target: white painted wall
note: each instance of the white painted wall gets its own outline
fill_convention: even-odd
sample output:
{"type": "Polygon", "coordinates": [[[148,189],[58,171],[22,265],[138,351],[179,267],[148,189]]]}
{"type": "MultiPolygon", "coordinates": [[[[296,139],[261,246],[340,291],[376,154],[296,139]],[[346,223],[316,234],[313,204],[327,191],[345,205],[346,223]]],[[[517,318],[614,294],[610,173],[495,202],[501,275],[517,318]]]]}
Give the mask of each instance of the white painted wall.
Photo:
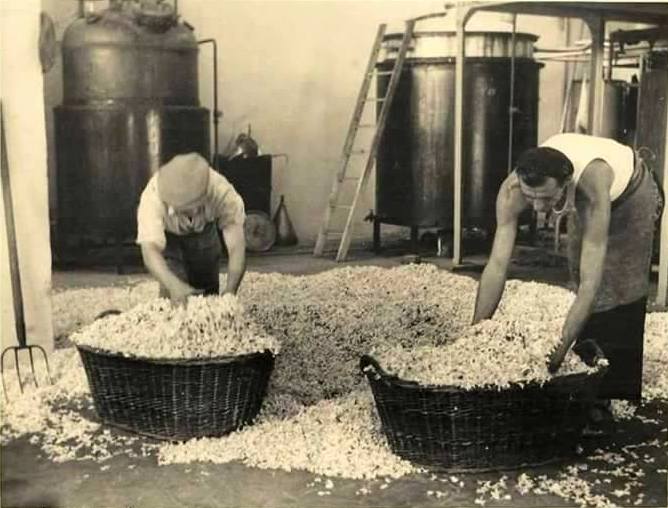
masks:
{"type": "MultiPolygon", "coordinates": [[[[243,1],[181,0],[179,6],[182,16],[195,27],[198,38],[216,38],[219,44],[220,92],[223,115],[220,144],[223,148],[231,138],[250,124],[265,153],[289,153],[291,166],[286,170],[279,166],[276,171],[273,196],[286,195],[288,209],[300,239],[307,244],[313,241],[319,225],[364,70],[378,24],[389,21],[391,29],[400,30],[406,18],[442,10],[442,2],[425,0],[357,1],[336,0],[322,1],[264,0],[243,1]]],[[[542,113],[539,136],[540,141],[556,131],[563,94],[563,63],[547,65],[541,72],[540,104],[542,113]]],[[[563,45],[563,23],[551,18],[519,17],[518,29],[541,35],[538,43],[546,46],[563,45]]],[[[511,29],[510,16],[478,12],[470,21],[468,29],[511,29]]],[[[211,66],[209,49],[203,49],[200,61],[200,81],[201,99],[206,108],[211,106],[211,66]]],[[[439,20],[419,24],[417,29],[455,29],[452,21],[439,20]]],[[[355,230],[357,237],[370,238],[371,224],[359,222],[355,230]]],[[[369,185],[361,210],[363,214],[373,206],[373,185],[369,185]]]]}
{"type": "MultiPolygon", "coordinates": [[[[14,214],[20,273],[28,343],[41,345],[49,351],[53,345],[52,321],[50,297],[51,281],[51,260],[48,221],[47,163],[42,74],[38,56],[38,47],[40,0],[2,0],[0,6],[0,84],[14,214]]],[[[2,347],[16,344],[4,209],[0,206],[0,262],[2,338],[2,347]]]]}

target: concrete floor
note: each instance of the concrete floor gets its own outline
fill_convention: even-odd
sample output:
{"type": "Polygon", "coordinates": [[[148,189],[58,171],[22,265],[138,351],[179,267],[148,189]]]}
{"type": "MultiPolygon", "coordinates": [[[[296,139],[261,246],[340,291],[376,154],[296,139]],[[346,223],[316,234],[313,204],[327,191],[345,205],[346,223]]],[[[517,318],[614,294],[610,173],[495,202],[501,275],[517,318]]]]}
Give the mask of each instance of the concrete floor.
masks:
{"type": "MultiPolygon", "coordinates": [[[[553,478],[569,464],[586,464],[589,470],[598,469],[600,473],[584,472],[579,476],[592,482],[597,478],[611,478],[611,483],[595,491],[615,500],[613,490],[622,489],[629,477],[618,478],[610,475],[619,466],[598,460],[579,459],[569,462],[511,472],[460,474],[456,476],[466,484],[462,487],[448,483],[448,474],[425,474],[408,476],[391,482],[383,489],[384,480],[364,481],[335,479],[331,495],[322,498],[317,492],[325,490],[313,474],[299,471],[290,472],[255,469],[232,463],[219,465],[203,463],[184,465],[158,466],[155,456],[139,458],[116,457],[101,464],[93,461],[73,461],[55,464],[42,457],[38,447],[29,443],[27,439],[19,439],[2,447],[2,507],[9,507],[199,507],[398,507],[475,506],[477,481],[497,482],[504,473],[508,477],[508,486],[513,487],[518,474],[526,472],[532,476],[545,474],[553,478]],[[439,499],[426,493],[431,490],[444,492],[439,499]],[[361,488],[369,489],[370,494],[363,496],[356,493],[361,488]]],[[[619,453],[623,446],[650,442],[657,439],[665,446],[651,446],[635,449],[642,455],[648,454],[644,461],[634,461],[645,474],[640,480],[643,486],[635,491],[645,494],[641,506],[664,508],[667,504],[666,475],[666,419],[668,404],[651,404],[642,409],[642,414],[651,419],[662,420],[662,424],[644,424],[637,420],[624,421],[608,427],[609,435],[589,437],[583,440],[584,458],[598,448],[619,453]]],[[[555,495],[520,495],[510,488],[511,500],[489,502],[489,506],[545,507],[578,506],[555,495]]]]}
{"type": "MultiPolygon", "coordinates": [[[[335,480],[331,495],[320,497],[317,492],[324,489],[314,482],[316,476],[310,473],[261,470],[234,464],[215,465],[205,464],[158,466],[154,455],[138,459],[120,456],[101,464],[91,461],[77,461],[55,464],[42,457],[39,447],[29,443],[27,439],[18,439],[2,447],[1,485],[2,507],[52,506],[75,507],[119,507],[124,506],[169,507],[259,507],[308,506],[319,507],[386,506],[390,507],[475,506],[477,481],[486,480],[497,481],[502,473],[457,475],[465,482],[464,488],[447,483],[448,475],[416,475],[393,481],[382,489],[383,481],[335,480]],[[444,492],[441,498],[426,495],[428,490],[444,492]],[[356,495],[361,487],[369,489],[370,495],[356,495]]],[[[636,418],[610,425],[607,435],[583,439],[584,456],[597,448],[620,452],[622,445],[647,443],[657,439],[660,445],[638,448],[648,456],[637,465],[644,473],[641,490],[644,494],[643,506],[667,506],[667,478],[668,402],[650,404],[641,409],[642,414],[659,423],[643,423],[636,418]]],[[[268,255],[248,257],[248,270],[300,274],[314,273],[340,266],[330,259],[316,259],[302,251],[285,249],[268,255]]],[[[55,289],[79,287],[121,285],[137,279],[137,274],[117,275],[113,269],[101,270],[80,270],[55,273],[53,279],[55,289]]],[[[562,266],[546,266],[553,263],[536,251],[527,251],[511,269],[510,277],[539,280],[565,286],[566,269],[562,266]]],[[[581,475],[584,479],[611,478],[601,492],[615,500],[611,493],[629,479],[608,476],[617,466],[606,462],[580,458],[570,463],[587,464],[589,470],[581,475]],[[602,475],[591,472],[593,467],[606,472],[602,475]]],[[[578,506],[553,494],[520,496],[510,488],[511,500],[489,502],[487,506],[578,506]]],[[[406,259],[391,252],[379,257],[362,251],[353,253],[350,263],[358,265],[398,266],[406,259]]],[[[532,476],[544,474],[554,477],[567,465],[563,463],[526,470],[532,476]]],[[[477,277],[485,260],[472,258],[479,266],[461,272],[477,277]]],[[[424,260],[447,268],[451,264],[445,259],[431,257],[424,260]]],[[[506,473],[511,487],[520,471],[506,473]]]]}

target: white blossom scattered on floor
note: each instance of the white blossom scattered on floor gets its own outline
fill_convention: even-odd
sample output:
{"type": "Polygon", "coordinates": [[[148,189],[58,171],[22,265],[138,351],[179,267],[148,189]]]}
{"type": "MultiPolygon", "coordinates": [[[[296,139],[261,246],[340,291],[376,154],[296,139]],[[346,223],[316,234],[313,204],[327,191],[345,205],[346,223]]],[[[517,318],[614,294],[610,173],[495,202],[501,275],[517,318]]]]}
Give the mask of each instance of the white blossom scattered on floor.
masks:
{"type": "Polygon", "coordinates": [[[668,312],[654,312],[646,316],[644,343],[643,366],[643,398],[648,400],[657,399],[668,399],[668,312]]]}
{"type": "Polygon", "coordinates": [[[50,357],[49,365],[54,384],[48,383],[46,366],[39,360],[36,366],[39,388],[34,388],[32,376],[24,376],[26,386],[22,394],[17,382],[10,378],[17,375],[13,368],[4,372],[9,378],[7,384],[7,399],[0,406],[0,417],[2,424],[0,435],[0,444],[22,436],[28,436],[31,442],[40,446],[46,457],[55,462],[74,460],[92,460],[103,461],[120,454],[132,457],[143,456],[156,449],[156,445],[148,443],[138,436],[114,433],[97,423],[85,373],[75,349],[69,348],[54,352],[50,357]]]}
{"type": "Polygon", "coordinates": [[[162,445],[159,455],[160,464],[187,463],[195,461],[222,463],[237,461],[254,467],[290,470],[306,470],[318,474],[348,478],[367,479],[379,477],[398,477],[419,470],[410,463],[391,453],[380,430],[380,424],[374,410],[374,403],[369,391],[357,391],[342,397],[330,400],[323,400],[312,406],[299,408],[297,413],[286,418],[282,416],[286,412],[281,408],[270,407],[253,427],[232,434],[224,438],[192,440],[184,443],[162,445]]]}
{"type": "Polygon", "coordinates": [[[628,401],[624,400],[612,400],[610,408],[613,418],[617,421],[621,421],[630,419],[634,417],[637,410],[637,406],[628,401]]]}
{"type": "Polygon", "coordinates": [[[609,452],[599,449],[586,458],[588,463],[582,462],[563,467],[556,475],[522,473],[511,475],[501,475],[498,480],[478,480],[475,503],[480,506],[497,505],[500,500],[510,501],[515,495],[553,495],[574,503],[581,507],[610,508],[617,506],[634,506],[645,505],[644,481],[645,473],[640,466],[650,464],[653,458],[645,452],[662,445],[658,440],[652,440],[622,447],[619,453],[609,452]],[[620,488],[612,489],[613,477],[620,488]]]}
{"type": "Polygon", "coordinates": [[[158,283],[151,281],[141,281],[130,286],[116,287],[118,286],[83,288],[53,291],[52,300],[54,334],[57,337],[66,336],[86,325],[90,324],[103,311],[113,309],[125,311],[137,305],[158,297],[158,283]]]}
{"type": "MultiPolygon", "coordinates": [[[[258,467],[307,470],[318,474],[353,478],[398,477],[415,469],[392,454],[379,430],[367,383],[359,371],[359,355],[387,347],[430,347],[447,344],[469,332],[477,282],[424,264],[390,269],[371,267],[346,267],[311,276],[247,273],[239,297],[251,318],[281,344],[268,396],[257,424],[220,439],[198,440],[176,445],[163,444],[158,447],[160,463],[202,461],[223,462],[235,460],[258,467]]],[[[2,404],[2,441],[27,434],[40,443],[54,461],[91,458],[101,460],[137,447],[137,443],[114,432],[112,438],[96,425],[85,375],[75,350],[56,351],[51,360],[56,385],[28,390],[26,397],[10,392],[10,404],[2,404]]],[[[54,316],[58,333],[69,334],[92,322],[101,311],[111,308],[126,310],[157,297],[157,283],[144,281],[129,288],[95,288],[57,292],[53,298],[54,316]]],[[[495,327],[524,321],[541,322],[548,332],[564,315],[573,297],[569,291],[544,284],[509,281],[495,321],[483,326],[495,327]]],[[[647,397],[668,399],[668,357],[668,313],[649,314],[646,326],[644,392],[647,397]]],[[[537,361],[546,354],[540,342],[527,340],[523,331],[528,356],[537,361]]],[[[99,322],[100,341],[104,324],[120,318],[109,317],[99,322]]]]}

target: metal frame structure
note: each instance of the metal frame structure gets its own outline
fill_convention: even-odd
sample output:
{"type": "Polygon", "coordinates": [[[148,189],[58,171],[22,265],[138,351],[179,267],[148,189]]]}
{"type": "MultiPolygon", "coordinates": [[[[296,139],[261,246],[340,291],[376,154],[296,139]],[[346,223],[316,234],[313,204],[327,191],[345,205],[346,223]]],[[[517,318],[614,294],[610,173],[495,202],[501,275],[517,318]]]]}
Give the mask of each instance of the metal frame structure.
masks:
{"type": "MultiPolygon", "coordinates": [[[[601,132],[602,123],[604,80],[604,56],[605,24],[609,21],[644,23],[660,26],[668,26],[668,6],[664,3],[620,2],[540,1],[459,1],[454,4],[447,4],[445,9],[454,9],[456,18],[457,47],[455,77],[454,212],[453,224],[454,240],[452,261],[455,267],[462,264],[462,230],[463,118],[465,39],[465,27],[472,16],[478,11],[488,11],[568,18],[578,18],[584,21],[590,30],[592,39],[590,65],[588,123],[594,135],[601,132]]],[[[661,225],[661,239],[657,297],[655,303],[664,308],[668,303],[668,207],[664,210],[661,225]]],[[[663,181],[664,192],[668,195],[668,156],[664,158],[663,181]]],[[[668,151],[668,128],[666,138],[666,148],[668,151]]]]}

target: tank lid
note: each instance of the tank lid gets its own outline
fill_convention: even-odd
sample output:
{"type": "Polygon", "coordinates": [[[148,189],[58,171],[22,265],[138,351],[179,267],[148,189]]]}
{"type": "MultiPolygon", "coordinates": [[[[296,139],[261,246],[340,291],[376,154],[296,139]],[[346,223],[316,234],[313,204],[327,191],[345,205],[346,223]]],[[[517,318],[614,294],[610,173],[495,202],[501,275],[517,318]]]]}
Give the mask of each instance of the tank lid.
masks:
{"type": "MultiPolygon", "coordinates": [[[[512,32],[502,31],[470,31],[466,30],[466,37],[503,37],[512,38],[512,32]]],[[[434,37],[448,38],[452,37],[456,38],[456,32],[439,30],[440,31],[419,31],[413,33],[413,38],[434,37]]],[[[515,32],[515,38],[530,39],[534,42],[538,40],[539,36],[526,32],[515,32]]],[[[396,33],[389,33],[384,36],[383,40],[399,39],[400,41],[403,37],[403,33],[400,32],[396,33]]]]}
{"type": "Polygon", "coordinates": [[[190,49],[197,50],[197,41],[193,32],[182,23],[171,26],[162,32],[158,32],[153,29],[141,24],[135,19],[123,12],[115,9],[106,9],[93,17],[76,19],[69,25],[64,34],[62,48],[75,48],[84,46],[107,45],[114,45],[153,46],[165,49],[190,49]]]}
{"type": "MultiPolygon", "coordinates": [[[[423,31],[414,33],[413,41],[407,52],[407,59],[440,58],[456,57],[457,35],[452,31],[423,31]]],[[[465,56],[470,57],[481,57],[494,58],[511,57],[513,53],[513,32],[489,31],[466,32],[465,43],[465,56]]],[[[514,39],[514,55],[518,58],[533,58],[534,44],[538,39],[537,35],[516,31],[514,39]]],[[[403,33],[390,33],[383,38],[384,59],[395,59],[403,37],[403,33]]]]}

